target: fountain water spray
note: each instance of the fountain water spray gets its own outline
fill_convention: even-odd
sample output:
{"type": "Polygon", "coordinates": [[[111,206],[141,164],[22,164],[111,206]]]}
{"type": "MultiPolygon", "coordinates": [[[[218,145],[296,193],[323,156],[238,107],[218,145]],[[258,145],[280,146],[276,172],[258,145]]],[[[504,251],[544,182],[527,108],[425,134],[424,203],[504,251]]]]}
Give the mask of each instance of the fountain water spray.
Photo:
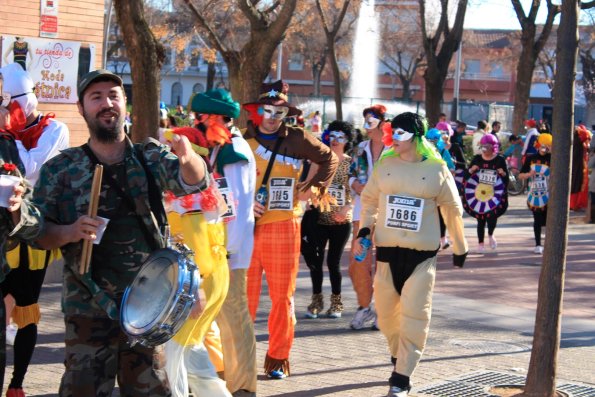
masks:
{"type": "Polygon", "coordinates": [[[357,23],[355,39],[353,47],[353,66],[350,78],[349,96],[354,98],[370,100],[377,96],[378,56],[378,47],[380,38],[378,32],[378,19],[375,10],[375,0],[365,0],[361,2],[359,15],[357,23]]]}

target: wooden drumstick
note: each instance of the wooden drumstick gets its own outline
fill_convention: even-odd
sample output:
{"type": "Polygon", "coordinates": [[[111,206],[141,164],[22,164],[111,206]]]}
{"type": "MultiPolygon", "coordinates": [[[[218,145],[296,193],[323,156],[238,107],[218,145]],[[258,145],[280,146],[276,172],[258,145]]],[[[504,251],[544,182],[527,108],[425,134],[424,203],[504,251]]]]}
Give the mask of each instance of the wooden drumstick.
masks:
{"type": "MultiPolygon", "coordinates": [[[[98,163],[95,167],[88,211],[88,216],[92,218],[96,217],[101,189],[103,166],[98,163]]],[[[81,261],[79,265],[79,272],[81,275],[87,273],[89,270],[93,245],[93,242],[85,239],[83,242],[81,261]]]]}

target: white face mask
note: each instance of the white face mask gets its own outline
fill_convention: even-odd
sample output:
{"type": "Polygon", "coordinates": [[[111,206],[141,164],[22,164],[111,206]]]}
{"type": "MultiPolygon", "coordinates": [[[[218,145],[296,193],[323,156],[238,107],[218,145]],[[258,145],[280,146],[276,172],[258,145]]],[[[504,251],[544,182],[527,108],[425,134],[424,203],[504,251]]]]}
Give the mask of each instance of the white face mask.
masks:
{"type": "Polygon", "coordinates": [[[329,141],[336,141],[339,143],[343,144],[347,141],[344,133],[340,131],[331,131],[329,134],[329,141]]]}
{"type": "Polygon", "coordinates": [[[380,123],[380,119],[373,117],[375,116],[370,115],[366,117],[364,125],[364,128],[368,130],[377,128],[380,123]]]}
{"type": "Polygon", "coordinates": [[[24,95],[11,98],[15,101],[19,103],[24,112],[26,117],[29,117],[35,110],[37,108],[38,102],[37,98],[34,93],[30,92],[24,95]]]}
{"type": "Polygon", "coordinates": [[[410,132],[407,131],[400,128],[397,128],[393,129],[393,134],[392,136],[393,140],[402,142],[410,140],[414,135],[414,133],[410,132]]]}
{"type": "Polygon", "coordinates": [[[262,107],[263,113],[263,118],[267,119],[271,119],[280,120],[284,119],[288,113],[289,109],[288,107],[282,106],[267,105],[263,105],[262,107]]]}

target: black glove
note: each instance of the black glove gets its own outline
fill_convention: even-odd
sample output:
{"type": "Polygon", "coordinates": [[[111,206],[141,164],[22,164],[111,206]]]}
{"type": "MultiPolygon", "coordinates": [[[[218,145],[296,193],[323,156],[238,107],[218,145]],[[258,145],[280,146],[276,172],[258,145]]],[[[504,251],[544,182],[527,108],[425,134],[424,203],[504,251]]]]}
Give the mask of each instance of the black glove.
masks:
{"type": "Polygon", "coordinates": [[[359,238],[368,237],[370,234],[371,233],[370,228],[365,227],[358,230],[357,238],[359,238]]]}
{"type": "Polygon", "coordinates": [[[463,268],[468,252],[468,251],[461,255],[453,254],[453,266],[459,268],[463,268]]]}

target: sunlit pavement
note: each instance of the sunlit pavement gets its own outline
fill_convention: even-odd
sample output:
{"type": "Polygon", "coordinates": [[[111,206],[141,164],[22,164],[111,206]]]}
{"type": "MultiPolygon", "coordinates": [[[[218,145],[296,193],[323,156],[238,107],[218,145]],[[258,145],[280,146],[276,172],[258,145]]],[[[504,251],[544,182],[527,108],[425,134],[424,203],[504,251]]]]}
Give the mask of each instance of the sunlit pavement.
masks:
{"type": "MultiPolygon", "coordinates": [[[[411,396],[423,396],[419,391],[479,371],[492,371],[524,376],[529,362],[535,312],[541,256],[533,254],[532,216],[526,208],[523,197],[513,197],[508,212],[499,221],[495,234],[499,248],[482,255],[472,253],[476,245],[475,220],[465,217],[466,233],[471,251],[464,269],[452,268],[450,249],[440,253],[434,298],[434,310],[429,339],[421,363],[412,378],[414,387],[411,396]]],[[[345,309],[342,319],[327,319],[307,320],[302,317],[310,300],[311,288],[308,269],[301,263],[296,294],[296,336],[291,355],[291,376],[284,380],[269,380],[263,375],[259,376],[258,396],[385,396],[387,391],[387,380],[391,372],[390,355],[381,332],[371,330],[355,331],[349,329],[349,322],[356,308],[356,301],[347,272],[347,254],[343,259],[343,297],[345,309]]],[[[595,353],[595,232],[595,225],[584,224],[582,213],[571,213],[571,223],[568,230],[569,242],[564,298],[561,348],[558,360],[558,380],[595,387],[594,357],[595,353]]],[[[56,396],[63,367],[63,322],[59,304],[60,284],[48,283],[42,292],[41,303],[43,314],[37,348],[24,387],[27,396],[56,396]]],[[[263,362],[267,347],[267,310],[270,306],[264,290],[256,324],[259,367],[263,362]]],[[[329,303],[330,285],[325,271],[324,291],[326,308],[329,303]]],[[[4,382],[9,382],[12,367],[7,367],[4,382]]],[[[12,362],[12,350],[9,346],[7,355],[12,362]]]]}

